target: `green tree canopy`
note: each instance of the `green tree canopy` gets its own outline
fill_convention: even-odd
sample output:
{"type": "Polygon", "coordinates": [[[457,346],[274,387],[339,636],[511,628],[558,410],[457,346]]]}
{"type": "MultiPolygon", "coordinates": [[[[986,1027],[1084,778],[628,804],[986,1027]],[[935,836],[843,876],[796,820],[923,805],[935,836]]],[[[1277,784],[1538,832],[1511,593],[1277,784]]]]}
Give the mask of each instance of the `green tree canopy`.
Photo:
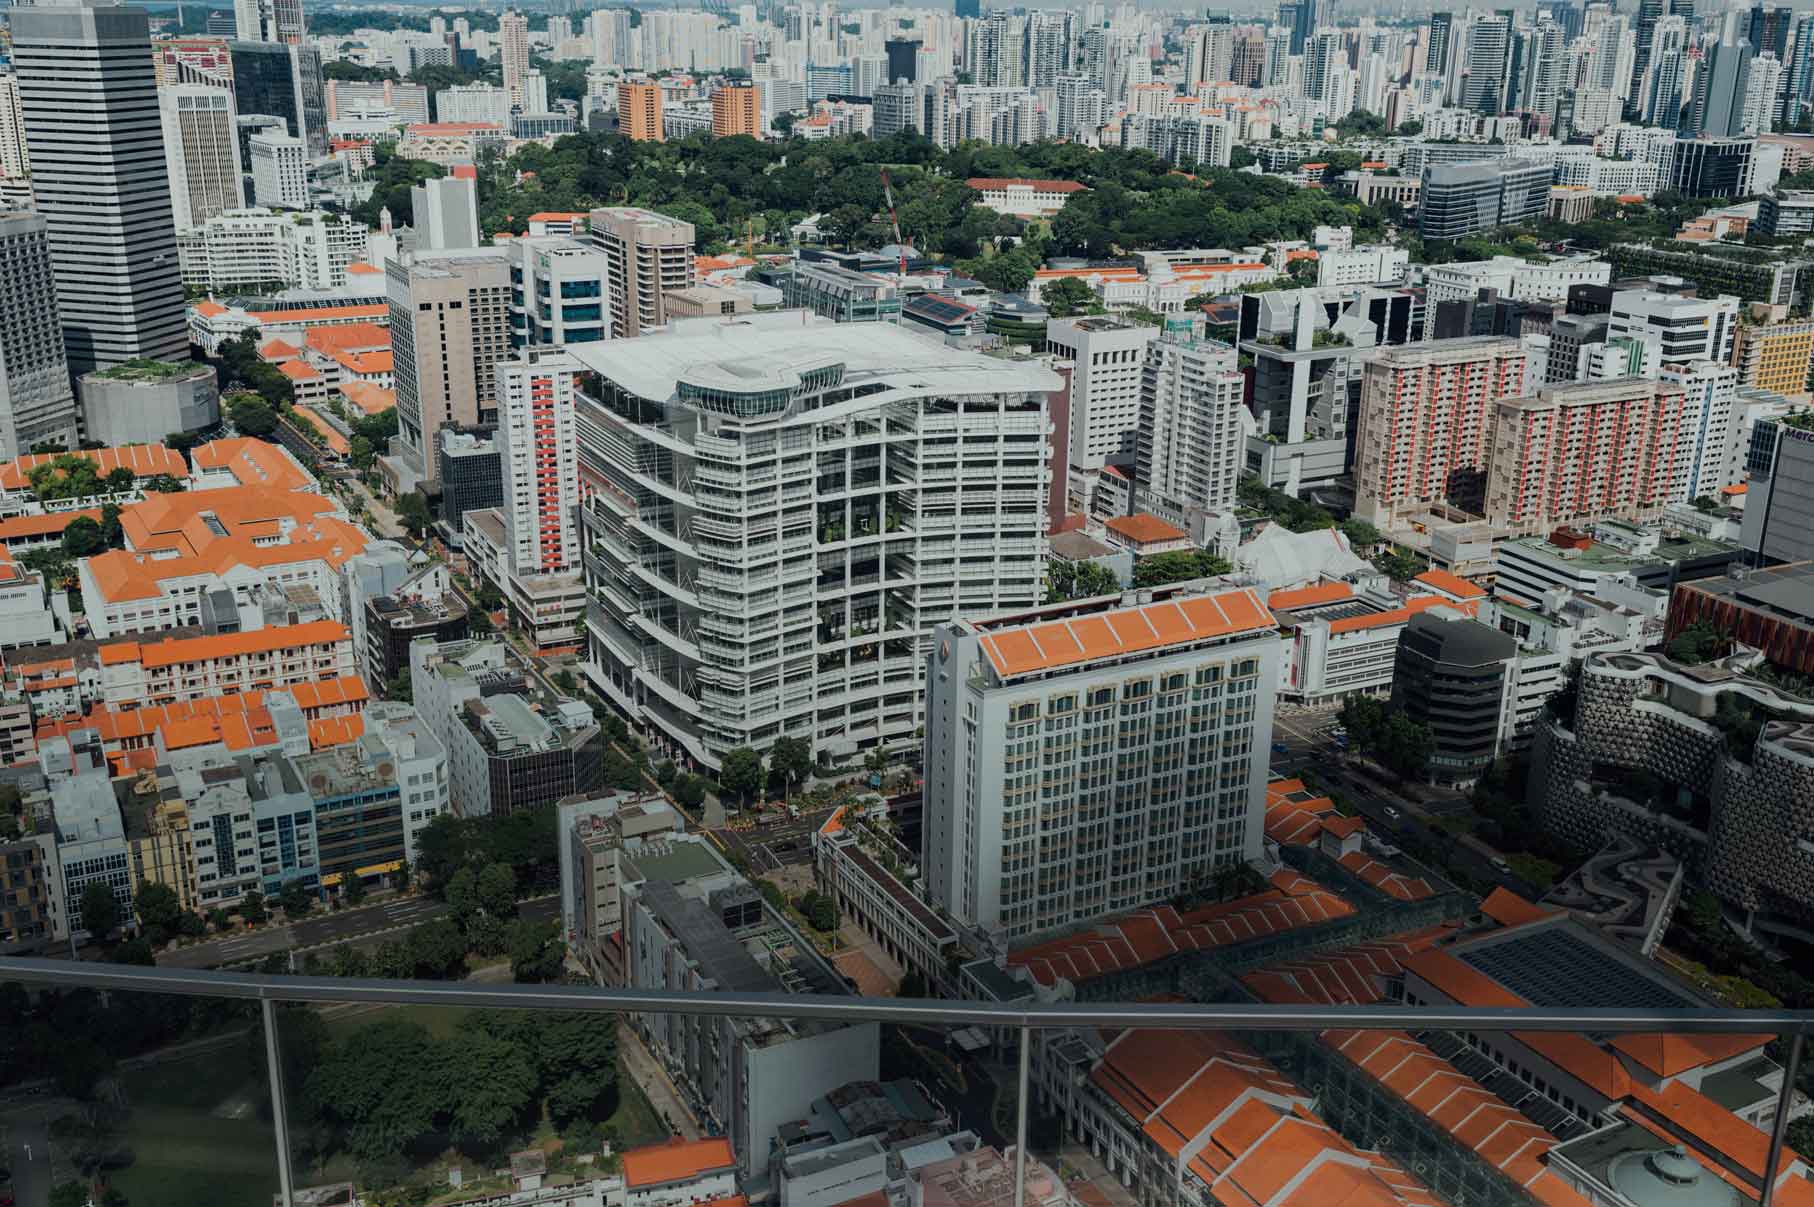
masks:
{"type": "Polygon", "coordinates": [[[111,885],[97,879],[85,885],[79,897],[83,927],[94,937],[104,941],[122,922],[122,912],[111,885]]]}
{"type": "Polygon", "coordinates": [[[1133,582],[1136,587],[1149,587],[1231,573],[1232,565],[1228,560],[1205,550],[1167,552],[1141,557],[1135,562],[1133,582]]]}
{"type": "Polygon", "coordinates": [[[763,761],[761,755],[748,747],[739,747],[727,752],[723,759],[718,782],[724,790],[741,800],[746,800],[760,788],[763,780],[763,761]]]}
{"type": "Polygon", "coordinates": [[[1097,313],[1102,309],[1093,290],[1082,278],[1064,277],[1042,287],[1040,294],[1041,302],[1053,318],[1062,318],[1082,314],[1097,313]]]}

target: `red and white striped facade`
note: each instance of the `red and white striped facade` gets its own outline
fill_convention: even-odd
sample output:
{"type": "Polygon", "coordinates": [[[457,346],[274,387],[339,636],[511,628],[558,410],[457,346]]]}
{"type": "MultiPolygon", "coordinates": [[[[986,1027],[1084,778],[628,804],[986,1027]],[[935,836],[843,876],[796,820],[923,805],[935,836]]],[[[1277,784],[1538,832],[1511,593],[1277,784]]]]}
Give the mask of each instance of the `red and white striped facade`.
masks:
{"type": "Polygon", "coordinates": [[[497,434],[504,479],[504,510],[511,573],[520,577],[577,571],[581,558],[576,516],[580,499],[575,422],[575,380],[585,367],[563,352],[524,349],[519,360],[499,363],[497,370],[499,425],[497,434]]]}

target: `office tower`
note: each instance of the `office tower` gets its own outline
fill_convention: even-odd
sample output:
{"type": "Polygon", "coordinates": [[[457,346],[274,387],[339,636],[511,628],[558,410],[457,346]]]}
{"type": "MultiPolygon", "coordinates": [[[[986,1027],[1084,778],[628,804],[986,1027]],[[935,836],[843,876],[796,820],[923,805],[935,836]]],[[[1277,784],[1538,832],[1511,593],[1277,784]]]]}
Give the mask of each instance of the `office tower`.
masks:
{"type": "Polygon", "coordinates": [[[498,40],[502,69],[502,82],[512,108],[524,108],[523,77],[530,69],[530,56],[528,40],[528,17],[511,9],[500,17],[498,40]]]}
{"type": "Polygon", "coordinates": [[[968,18],[975,19],[980,18],[981,8],[981,0],[954,0],[954,12],[956,17],[960,19],[968,18]]]}
{"type": "Polygon", "coordinates": [[[1677,472],[1678,484],[1674,501],[1687,502],[1704,495],[1715,495],[1726,483],[1725,472],[1737,434],[1736,394],[1739,371],[1730,364],[1698,360],[1662,366],[1659,379],[1682,389],[1685,399],[1682,429],[1679,440],[1677,472]]]}
{"type": "Polygon", "coordinates": [[[1433,740],[1427,775],[1432,782],[1460,787],[1471,785],[1489,771],[1510,735],[1517,681],[1518,640],[1454,610],[1411,615],[1395,651],[1391,708],[1425,729],[1433,740]]]}
{"type": "Polygon", "coordinates": [[[1188,330],[1173,327],[1147,346],[1141,385],[1135,476],[1141,487],[1168,509],[1181,513],[1230,510],[1235,503],[1237,483],[1244,467],[1243,419],[1250,421],[1244,404],[1245,378],[1238,368],[1236,349],[1219,341],[1194,338],[1188,330]]]}
{"type": "Polygon", "coordinates": [[[1451,43],[1454,36],[1454,16],[1452,12],[1432,12],[1429,30],[1429,40],[1422,68],[1424,74],[1439,77],[1447,73],[1451,49],[1451,43]]]}
{"type": "Polygon", "coordinates": [[[324,158],[328,153],[325,90],[319,52],[312,46],[233,41],[228,44],[236,113],[243,115],[268,115],[284,119],[289,134],[305,139],[310,159],[324,158]]]}
{"type": "Polygon", "coordinates": [[[1301,55],[1308,39],[1322,21],[1321,9],[1318,0],[1297,0],[1293,3],[1279,5],[1279,25],[1290,31],[1290,54],[1301,55]]]}
{"type": "Polygon", "coordinates": [[[307,151],[303,140],[267,130],[248,139],[255,205],[285,209],[306,209],[308,204],[307,169],[307,151]]]}
{"type": "Polygon", "coordinates": [[[1363,368],[1359,429],[1355,457],[1356,513],[1376,525],[1389,524],[1401,511],[1430,503],[1450,502],[1477,510],[1485,490],[1496,403],[1523,392],[1528,359],[1518,339],[1484,336],[1384,348],[1363,368]]]}
{"type": "Polygon", "coordinates": [[[234,13],[235,35],[238,39],[250,42],[266,42],[263,8],[259,0],[234,0],[234,13]]]}
{"type": "Polygon", "coordinates": [[[1641,80],[1649,69],[1653,51],[1655,31],[1658,21],[1665,13],[1668,0],[1639,0],[1633,68],[1633,80],[1641,80]]]}
{"type": "Polygon", "coordinates": [[[950,348],[887,323],[803,327],[797,314],[749,315],[739,327],[676,332],[632,344],[607,341],[568,348],[599,380],[596,396],[579,398],[580,459],[593,486],[583,510],[589,588],[599,606],[587,623],[596,685],[634,715],[712,766],[738,745],[763,747],[789,733],[830,754],[909,742],[920,722],[922,679],[933,627],[954,618],[1031,607],[1042,597],[1048,472],[1046,400],[1061,378],[1034,362],[997,360],[950,348]],[[890,439],[878,444],[872,426],[886,421],[890,439]]]}
{"type": "Polygon", "coordinates": [[[1068,431],[1062,434],[1065,464],[1094,468],[1111,462],[1130,467],[1136,457],[1137,431],[1141,422],[1141,396],[1147,349],[1158,333],[1155,328],[1109,316],[1055,319],[1047,325],[1045,349],[1072,363],[1068,386],[1068,431]]]}
{"type": "Polygon", "coordinates": [[[646,80],[624,81],[618,87],[618,115],[619,131],[628,139],[639,141],[663,141],[662,95],[659,84],[646,80]]]}
{"type": "Polygon", "coordinates": [[[439,250],[477,248],[481,246],[477,207],[475,178],[461,176],[449,176],[429,180],[411,188],[412,227],[415,234],[415,249],[418,253],[439,250]]]}
{"type": "Polygon", "coordinates": [[[1798,125],[1814,98],[1814,13],[1800,13],[1794,18],[1790,55],[1786,61],[1777,120],[1784,129],[1798,125]]]}
{"type": "Polygon", "coordinates": [[[1488,523],[1517,535],[1539,535],[1565,524],[1580,525],[1603,519],[1650,520],[1677,498],[1685,397],[1679,386],[1629,377],[1621,380],[1544,387],[1534,396],[1500,401],[1496,406],[1485,513],[1488,523]]]}
{"type": "MultiPolygon", "coordinates": [[[[877,138],[885,138],[905,130],[918,131],[924,122],[921,85],[903,83],[883,85],[877,88],[872,99],[874,114],[873,136],[877,138]]],[[[1065,85],[1061,80],[1058,91],[1058,99],[1061,133],[1065,111],[1065,85]]],[[[763,87],[765,94],[771,82],[764,81],[763,87]]]]}
{"type": "Polygon", "coordinates": [[[35,212],[0,210],[0,458],[11,460],[45,443],[73,451],[77,446],[77,411],[58,314],[47,218],[35,212]]]}
{"type": "Polygon", "coordinates": [[[1684,130],[1695,137],[1726,138],[1741,136],[1752,53],[1748,43],[1719,43],[1709,49],[1695,75],[1693,102],[1684,130]]]}
{"type": "Polygon", "coordinates": [[[0,179],[23,180],[29,176],[29,162],[23,113],[19,97],[18,77],[10,72],[0,74],[0,179]]]}
{"type": "Polygon", "coordinates": [[[693,286],[695,228],[689,223],[634,207],[611,207],[592,211],[590,225],[591,242],[610,257],[612,322],[612,339],[632,338],[667,322],[665,295],[693,286]]]}
{"type": "Polygon", "coordinates": [[[712,130],[714,137],[720,138],[741,135],[756,138],[762,137],[762,120],[757,89],[751,81],[736,79],[723,82],[715,88],[712,94],[712,130]]]}
{"type": "Polygon", "coordinates": [[[1259,27],[1245,26],[1236,31],[1230,48],[1229,79],[1236,84],[1249,87],[1259,87],[1264,83],[1266,66],[1266,32],[1259,27]]]}
{"type": "Polygon", "coordinates": [[[1677,141],[1671,168],[1671,187],[1691,197],[1740,198],[1752,191],[1751,185],[1756,139],[1747,137],[1720,138],[1706,137],[1677,141]]]}
{"type": "Polygon", "coordinates": [[[171,184],[174,222],[177,231],[185,231],[226,210],[244,206],[241,162],[231,93],[224,89],[197,85],[178,85],[158,90],[166,166],[171,184]]]}
{"type": "Polygon", "coordinates": [[[1554,166],[1524,160],[1506,159],[1490,161],[1434,165],[1424,170],[1418,220],[1420,235],[1425,238],[1452,239],[1537,217],[1545,211],[1554,166]]]}
{"type": "Polygon", "coordinates": [[[45,219],[69,369],[74,376],[137,358],[188,359],[188,338],[169,183],[165,170],[147,13],[141,7],[82,4],[15,8],[10,11],[13,61],[18,75],[36,207],[45,219]]]}
{"type": "Polygon", "coordinates": [[[1686,61],[1687,29],[1682,17],[1669,16],[1658,20],[1653,35],[1653,52],[1637,103],[1640,120],[1656,126],[1673,129],[1679,124],[1682,106],[1683,66],[1686,61]]]}
{"type": "Polygon", "coordinates": [[[1504,111],[1511,56],[1512,26],[1510,17],[1496,15],[1475,20],[1469,27],[1464,81],[1461,90],[1461,105],[1477,113],[1496,115],[1504,111]]]}
{"type": "Polygon", "coordinates": [[[928,671],[923,867],[930,899],[953,918],[1013,941],[1166,901],[1184,886],[1255,857],[1262,844],[1268,745],[1278,686],[1277,622],[1251,587],[1173,596],[1137,606],[1067,605],[996,623],[963,619],[935,632],[928,671]]]}
{"type": "Polygon", "coordinates": [[[1773,53],[1780,63],[1787,60],[1789,51],[1789,37],[1795,15],[1792,9],[1785,7],[1768,7],[1757,5],[1750,8],[1746,39],[1756,55],[1773,53]]]}
{"type": "Polygon", "coordinates": [[[467,428],[495,422],[497,405],[495,366],[510,355],[509,259],[502,249],[418,254],[409,264],[388,260],[386,270],[399,430],[409,467],[424,481],[433,482],[438,471],[438,431],[445,425],[467,428]]]}
{"type": "Polygon", "coordinates": [[[550,111],[547,79],[539,70],[531,69],[522,73],[519,90],[521,111],[526,114],[542,114],[550,111]]]}
{"type": "Polygon", "coordinates": [[[1675,364],[1701,360],[1731,363],[1741,301],[1736,296],[1722,295],[1711,298],[1693,298],[1641,290],[1619,290],[1612,295],[1607,338],[1657,336],[1662,364],[1675,364]]]}
{"type": "Polygon", "coordinates": [[[922,44],[919,40],[891,39],[885,42],[887,66],[887,77],[883,83],[917,82],[918,58],[922,44]]]}
{"type": "Polygon", "coordinates": [[[586,366],[561,352],[530,349],[497,366],[498,416],[496,435],[504,485],[503,516],[507,553],[513,578],[578,570],[580,559],[577,517],[580,501],[575,406],[577,379],[586,366]]]}
{"type": "Polygon", "coordinates": [[[1554,119],[1558,112],[1560,101],[1568,79],[1565,41],[1561,27],[1553,21],[1541,20],[1525,43],[1525,60],[1522,67],[1518,107],[1527,112],[1554,119]]]}
{"type": "Polygon", "coordinates": [[[434,120],[438,122],[490,122],[508,128],[511,116],[508,94],[501,88],[482,82],[468,85],[457,85],[436,92],[434,102],[434,120]]]}
{"type": "Polygon", "coordinates": [[[567,345],[606,339],[609,332],[610,259],[603,251],[572,237],[546,236],[513,239],[509,250],[513,260],[512,285],[512,337],[514,346],[567,345]]]}

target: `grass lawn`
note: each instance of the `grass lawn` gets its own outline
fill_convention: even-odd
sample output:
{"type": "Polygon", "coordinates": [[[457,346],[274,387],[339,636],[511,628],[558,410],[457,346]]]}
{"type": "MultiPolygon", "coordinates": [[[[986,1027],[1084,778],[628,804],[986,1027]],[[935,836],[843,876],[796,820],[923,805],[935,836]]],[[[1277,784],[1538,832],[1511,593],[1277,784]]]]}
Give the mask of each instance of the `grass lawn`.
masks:
{"type": "Polygon", "coordinates": [[[404,1005],[372,1010],[324,1010],[323,1015],[328,1032],[336,1040],[344,1040],[349,1033],[381,1021],[397,1020],[418,1023],[437,1038],[448,1038],[468,1012],[465,1008],[404,1005]]]}
{"type": "Polygon", "coordinates": [[[135,1157],[134,1165],[113,1175],[113,1183],[133,1203],[266,1203],[278,1188],[273,1127],[258,1114],[264,1092],[252,1076],[240,1047],[231,1046],[183,1060],[128,1072],[122,1079],[133,1109],[126,1133],[135,1157]],[[215,1108],[236,1099],[242,1111],[215,1115],[215,1108]]]}
{"type": "Polygon", "coordinates": [[[620,1058],[618,1079],[619,1099],[617,1108],[605,1125],[616,1138],[615,1145],[618,1150],[663,1142],[670,1134],[638,1083],[624,1069],[620,1058]]]}
{"type": "Polygon", "coordinates": [[[1538,889],[1548,889],[1564,869],[1556,862],[1533,855],[1522,853],[1507,855],[1507,861],[1514,873],[1538,889]]]}

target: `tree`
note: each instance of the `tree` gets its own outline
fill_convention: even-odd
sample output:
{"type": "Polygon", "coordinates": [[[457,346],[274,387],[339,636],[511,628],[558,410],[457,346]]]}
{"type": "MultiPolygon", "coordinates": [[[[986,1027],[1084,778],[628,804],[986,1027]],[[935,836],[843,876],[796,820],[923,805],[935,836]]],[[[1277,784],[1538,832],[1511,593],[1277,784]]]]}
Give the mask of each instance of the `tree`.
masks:
{"type": "Polygon", "coordinates": [[[155,955],[151,946],[144,938],[133,938],[125,941],[116,946],[110,954],[109,958],[112,963],[145,966],[155,966],[156,962],[155,955]]]}
{"type": "Polygon", "coordinates": [[[229,418],[235,428],[241,435],[267,439],[277,430],[277,418],[272,406],[262,398],[256,395],[238,394],[230,399],[228,407],[229,418]]]}
{"type": "Polygon", "coordinates": [[[401,671],[389,679],[385,686],[385,696],[387,700],[413,703],[413,681],[409,675],[401,671]]]}
{"type": "Polygon", "coordinates": [[[417,1139],[432,1129],[445,1097],[444,1050],[421,1025],[390,1017],[352,1031],[343,1042],[328,1046],[326,1057],[315,1066],[306,1081],[308,1097],[319,1105],[323,1115],[339,1127],[351,1154],[363,1160],[386,1158],[407,1150],[417,1139]]]}
{"type": "Polygon", "coordinates": [[[1094,292],[1082,278],[1066,277],[1053,281],[1040,290],[1041,304],[1045,306],[1052,317],[1057,318],[1099,312],[1101,308],[1094,292]]]}
{"type": "Polygon", "coordinates": [[[89,1187],[82,1181],[71,1180],[63,1182],[52,1188],[48,1201],[50,1207],[87,1207],[89,1200],[89,1187]]]}
{"type": "Polygon", "coordinates": [[[803,737],[791,736],[782,736],[775,741],[768,754],[768,763],[772,774],[779,776],[782,781],[784,794],[789,794],[794,786],[807,778],[813,770],[813,760],[810,742],[803,737]]]}
{"type": "Polygon", "coordinates": [[[552,921],[543,922],[530,919],[520,919],[510,924],[506,945],[515,979],[520,983],[548,982],[559,979],[563,973],[565,949],[560,939],[557,924],[552,921]]]}
{"type": "Polygon", "coordinates": [[[63,551],[72,558],[84,558],[104,551],[108,547],[101,526],[95,519],[79,515],[64,528],[61,541],[63,551]]]}
{"type": "Polygon", "coordinates": [[[361,470],[369,469],[375,461],[376,453],[372,443],[365,435],[354,435],[349,442],[349,461],[354,468],[361,470]]]}
{"type": "Polygon", "coordinates": [[[1786,1142],[1796,1152],[1805,1158],[1814,1153],[1814,1116],[1805,1115],[1789,1122],[1786,1131],[1786,1142]]]}
{"type": "Polygon", "coordinates": [[[122,922],[122,912],[112,886],[96,879],[85,886],[79,898],[84,927],[94,939],[104,941],[122,922]]]}
{"type": "Polygon", "coordinates": [[[148,939],[157,944],[165,943],[180,926],[183,912],[178,895],[167,885],[157,882],[145,882],[134,899],[134,909],[148,939]]]}
{"type": "Polygon", "coordinates": [[[268,912],[263,894],[255,891],[247,893],[242,899],[237,911],[248,925],[257,925],[267,920],[268,912]]]}
{"type": "Polygon", "coordinates": [[[1665,647],[1665,652],[1671,660],[1684,665],[1695,665],[1721,656],[1727,646],[1728,638],[1709,621],[1702,619],[1685,626],[1665,647]]]}
{"type": "Polygon", "coordinates": [[[1435,751],[1435,742],[1431,731],[1424,725],[1414,721],[1402,713],[1392,713],[1379,736],[1376,753],[1383,765],[1400,777],[1406,779],[1416,778],[1422,775],[1435,751]]]}
{"type": "Polygon", "coordinates": [[[748,747],[738,747],[727,752],[722,763],[719,776],[721,788],[743,802],[762,785],[763,767],[762,756],[748,747]]]}
{"type": "Polygon", "coordinates": [[[1149,587],[1225,574],[1232,570],[1232,564],[1225,559],[1202,549],[1155,554],[1139,558],[1134,567],[1134,586],[1149,587]]]}
{"type": "Polygon", "coordinates": [[[1046,602],[1053,603],[1118,593],[1121,589],[1121,583],[1114,571],[1101,563],[1089,561],[1071,561],[1054,558],[1048,562],[1048,572],[1046,602]]]}
{"type": "Polygon", "coordinates": [[[1339,716],[1341,724],[1346,730],[1351,746],[1358,751],[1372,751],[1377,747],[1384,729],[1386,712],[1384,704],[1375,697],[1364,695],[1350,695],[1344,699],[1339,716]]]}
{"type": "Polygon", "coordinates": [[[425,498],[421,493],[412,491],[402,495],[397,499],[396,514],[411,534],[419,539],[434,522],[434,518],[425,498]]]}
{"type": "Polygon", "coordinates": [[[476,885],[477,898],[481,907],[490,916],[501,919],[513,918],[516,914],[516,883],[514,873],[509,865],[500,863],[490,863],[478,874],[476,885]]]}
{"type": "Polygon", "coordinates": [[[451,1101],[446,1105],[450,1136],[461,1149],[474,1156],[494,1153],[533,1099],[539,1083],[535,1064],[521,1045],[493,1034],[478,1026],[464,1025],[451,1044],[445,1045],[444,1084],[449,1088],[451,1101]]]}
{"type": "Polygon", "coordinates": [[[1366,548],[1379,544],[1383,539],[1382,535],[1372,524],[1357,518],[1350,518],[1340,523],[1339,527],[1352,546],[1366,548]]]}
{"type": "Polygon", "coordinates": [[[21,823],[17,815],[11,812],[0,812],[0,841],[8,842],[15,841],[21,837],[22,833],[21,823]]]}
{"type": "Polygon", "coordinates": [[[1401,123],[1397,128],[1396,132],[1399,136],[1412,137],[1423,132],[1423,122],[1414,120],[1401,123]]]}
{"type": "Polygon", "coordinates": [[[464,927],[480,910],[477,882],[477,874],[471,866],[465,866],[452,873],[445,884],[442,896],[449,906],[456,923],[464,927]]]}
{"type": "Polygon", "coordinates": [[[363,878],[354,872],[343,876],[342,893],[345,903],[349,906],[356,906],[363,902],[367,894],[363,878]]]}
{"type": "Polygon", "coordinates": [[[809,890],[800,899],[798,904],[802,914],[813,927],[822,932],[829,932],[838,928],[838,915],[835,898],[827,894],[822,894],[815,890],[809,890]]]}
{"type": "Polygon", "coordinates": [[[307,916],[312,910],[315,901],[299,879],[293,879],[283,886],[280,896],[280,902],[287,918],[294,920],[307,916]]]}
{"type": "Polygon", "coordinates": [[[438,918],[417,926],[410,932],[405,945],[405,958],[410,970],[409,975],[423,979],[450,979],[465,972],[466,943],[457,926],[448,919],[438,918]]]}
{"type": "Polygon", "coordinates": [[[591,1116],[610,1095],[617,1081],[617,1022],[610,1014],[564,1012],[539,1016],[535,1047],[540,1066],[548,1113],[559,1127],[591,1116]]]}
{"type": "Polygon", "coordinates": [[[689,774],[678,776],[672,789],[672,794],[678,803],[687,809],[697,809],[703,804],[707,793],[707,781],[702,777],[689,774]]]}

